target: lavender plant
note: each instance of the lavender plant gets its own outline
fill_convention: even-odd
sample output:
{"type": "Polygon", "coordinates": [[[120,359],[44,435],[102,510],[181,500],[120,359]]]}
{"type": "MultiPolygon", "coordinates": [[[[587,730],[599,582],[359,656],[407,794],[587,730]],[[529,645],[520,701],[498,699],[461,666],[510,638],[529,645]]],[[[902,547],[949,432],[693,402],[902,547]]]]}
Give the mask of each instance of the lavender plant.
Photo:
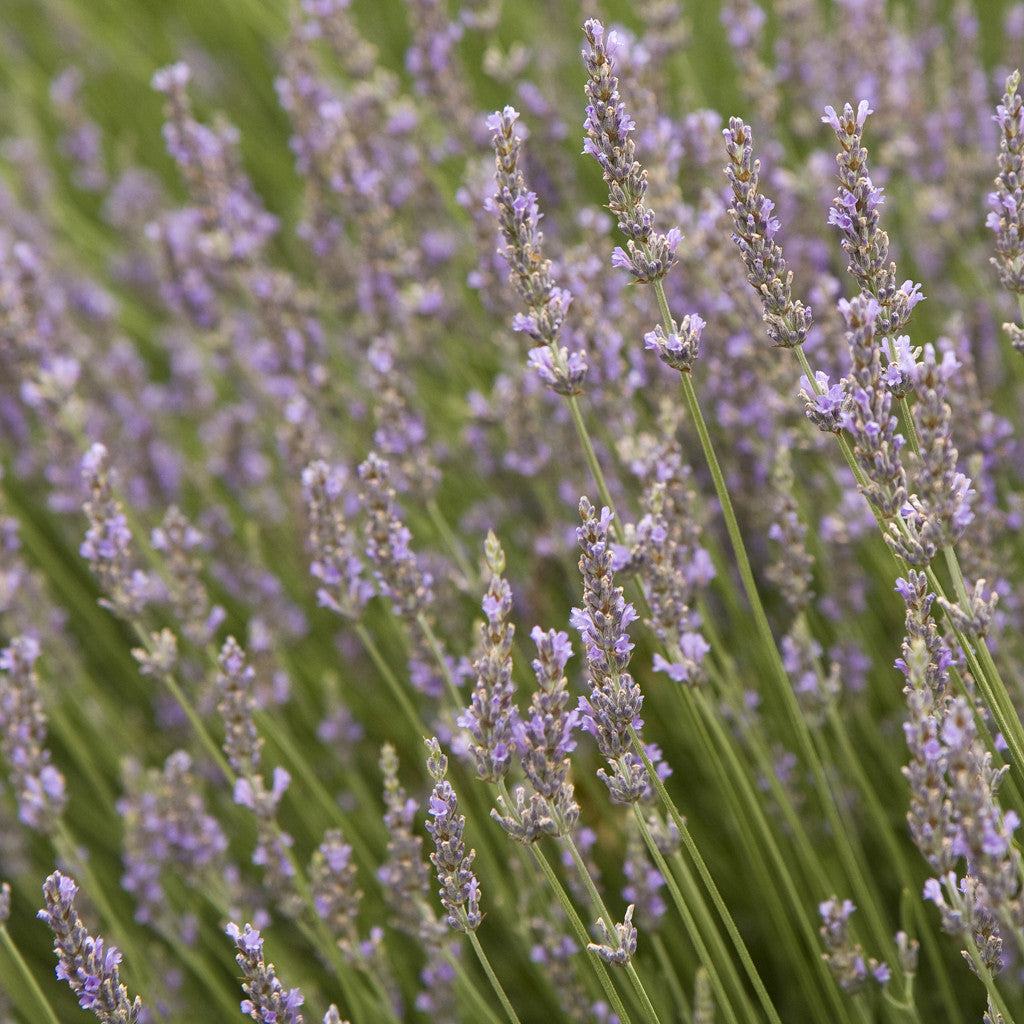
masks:
{"type": "Polygon", "coordinates": [[[1022,624],[1024,469],[1017,440],[1023,312],[1021,5],[778,2],[596,4],[580,26],[558,5],[328,0],[242,6],[214,0],[199,14],[169,3],[106,18],[103,4],[13,5],[0,32],[0,757],[0,1020],[170,1020],[528,1022],[1024,1021],[1024,723],[1022,624]]]}

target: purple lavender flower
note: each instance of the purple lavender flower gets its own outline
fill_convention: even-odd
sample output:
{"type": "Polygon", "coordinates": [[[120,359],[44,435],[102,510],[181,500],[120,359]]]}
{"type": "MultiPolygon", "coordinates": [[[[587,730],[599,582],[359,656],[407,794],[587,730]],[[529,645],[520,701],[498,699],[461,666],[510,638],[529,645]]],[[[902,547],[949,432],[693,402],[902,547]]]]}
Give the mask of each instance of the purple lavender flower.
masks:
{"type": "MultiPolygon", "coordinates": [[[[1024,101],[1018,93],[1021,75],[1019,69],[1008,76],[1002,102],[997,106],[994,118],[1000,129],[999,173],[995,179],[996,189],[988,198],[991,209],[985,224],[996,234],[996,255],[991,261],[997,270],[1001,284],[1011,293],[1019,295],[1024,293],[1024,101]]],[[[1007,325],[1015,348],[1024,349],[1024,335],[1019,325],[1007,325]]]]}
{"type": "Polygon", "coordinates": [[[139,996],[130,1002],[126,987],[120,983],[118,966],[123,958],[116,947],[106,945],[103,939],[89,934],[75,909],[75,897],[79,889],[73,880],[57,871],[48,877],[43,886],[45,907],[37,914],[54,932],[54,947],[58,960],[56,972],[58,978],[67,981],[82,1008],[91,1010],[105,1024],[138,1024],[143,1007],[139,996]]]}
{"type": "Polygon", "coordinates": [[[856,909],[853,903],[848,899],[841,902],[834,896],[820,904],[818,909],[823,922],[820,930],[826,949],[824,958],[837,982],[848,993],[858,992],[872,977],[879,985],[889,981],[890,973],[887,965],[872,958],[866,960],[859,944],[853,945],[848,933],[850,917],[856,909]]]}
{"type": "Polygon", "coordinates": [[[14,637],[10,644],[0,652],[0,746],[9,766],[10,778],[18,801],[19,819],[30,827],[46,833],[54,831],[67,802],[64,776],[51,762],[50,751],[44,746],[46,734],[46,718],[39,690],[39,681],[34,666],[40,652],[39,642],[30,636],[14,637]]]}
{"type": "Polygon", "coordinates": [[[880,517],[890,519],[901,513],[907,499],[907,479],[900,455],[905,439],[896,432],[897,421],[892,412],[892,394],[882,385],[880,348],[876,341],[876,326],[881,316],[881,304],[871,295],[863,292],[849,301],[840,300],[839,307],[846,321],[853,367],[850,378],[846,382],[847,399],[841,411],[841,425],[853,435],[854,453],[867,478],[864,495],[880,517]]]}
{"type": "Polygon", "coordinates": [[[616,46],[615,32],[610,33],[606,43],[604,26],[597,19],[588,19],[583,26],[590,49],[582,51],[589,78],[585,88],[589,100],[585,125],[587,136],[583,152],[594,157],[601,167],[610,193],[609,208],[617,218],[619,228],[627,237],[626,250],[616,246],[612,258],[612,265],[628,270],[637,282],[653,282],[664,277],[675,261],[675,251],[683,236],[678,227],[671,228],[667,234],[654,234],[654,213],[644,202],[647,189],[647,172],[635,157],[635,144],[631,135],[635,125],[629,116],[618,90],[618,80],[612,73],[614,62],[611,56],[616,46]]]}
{"type": "Polygon", "coordinates": [[[473,666],[477,676],[471,704],[457,719],[457,725],[470,731],[474,741],[470,748],[476,761],[478,777],[489,782],[505,778],[517,750],[513,737],[518,723],[513,703],[512,660],[510,655],[515,629],[508,621],[512,601],[511,589],[502,574],[505,562],[504,553],[494,533],[488,533],[484,555],[492,575],[482,606],[488,621],[480,628],[482,653],[473,666]]]}
{"type": "Polygon", "coordinates": [[[262,740],[257,734],[253,716],[257,707],[253,692],[254,670],[247,664],[245,652],[233,637],[229,637],[222,646],[218,659],[217,688],[221,696],[217,707],[225,722],[225,734],[224,748],[233,769],[242,776],[249,778],[259,767],[262,740]]]}
{"type": "Polygon", "coordinates": [[[167,758],[162,770],[153,769],[144,773],[136,762],[128,761],[125,770],[126,795],[117,802],[117,809],[124,822],[125,836],[122,885],[137,901],[135,920],[153,925],[165,934],[177,933],[186,941],[195,939],[189,933],[195,925],[189,914],[176,921],[163,882],[165,875],[176,875],[192,888],[199,888],[208,881],[216,870],[225,873],[224,855],[229,841],[216,819],[207,811],[189,755],[183,751],[176,751],[167,758]]]}
{"type": "Polygon", "coordinates": [[[362,896],[356,885],[357,868],[353,858],[351,845],[345,842],[340,830],[332,829],[327,832],[312,859],[309,876],[310,890],[316,912],[325,923],[338,946],[348,962],[363,960],[373,949],[364,949],[358,938],[357,915],[362,896]]]}
{"type": "Polygon", "coordinates": [[[667,338],[660,324],[644,335],[645,348],[656,352],[660,360],[677,371],[690,373],[693,361],[699,356],[700,338],[706,323],[698,314],[687,314],[678,326],[673,323],[673,329],[667,338]]]}
{"type": "Polygon", "coordinates": [[[581,498],[579,512],[584,524],[576,530],[581,551],[580,568],[584,583],[584,605],[571,611],[571,623],[580,632],[585,647],[591,690],[590,698],[580,697],[579,704],[583,727],[595,737],[599,750],[613,768],[610,776],[602,768],[598,773],[607,786],[613,799],[619,802],[631,803],[644,798],[651,784],[646,771],[633,745],[630,730],[643,728],[640,714],[643,698],[640,689],[627,670],[633,645],[626,628],[638,617],[635,609],[625,601],[621,587],[614,586],[611,564],[612,552],[608,532],[612,514],[608,508],[603,508],[599,517],[587,498],[581,498]]]}
{"type": "Polygon", "coordinates": [[[244,979],[242,989],[247,998],[240,1002],[240,1011],[255,1021],[265,1024],[302,1024],[303,1018],[299,1010],[305,999],[298,988],[285,990],[276,976],[274,966],[265,962],[263,952],[263,941],[258,930],[246,923],[243,931],[233,922],[227,925],[225,933],[234,940],[238,950],[235,959],[242,971],[244,979]]]}
{"type": "Polygon", "coordinates": [[[447,759],[441,752],[437,737],[427,740],[428,754],[427,767],[435,783],[429,802],[430,819],[425,825],[435,844],[435,851],[429,857],[435,866],[441,887],[439,891],[442,904],[448,912],[448,922],[451,928],[465,932],[476,931],[482,919],[479,907],[480,887],[472,868],[476,850],[466,851],[463,839],[465,817],[459,814],[456,795],[447,778],[447,759]]]}
{"type": "Polygon", "coordinates": [[[551,261],[542,255],[543,235],[539,229],[540,214],[536,194],[528,189],[524,176],[518,165],[522,138],[514,133],[519,114],[512,106],[508,106],[487,118],[487,127],[491,130],[495,155],[497,191],[487,204],[497,216],[505,245],[499,252],[508,264],[510,281],[527,306],[527,313],[514,316],[513,330],[522,331],[541,344],[530,350],[530,362],[549,388],[563,395],[581,394],[587,370],[586,354],[581,351],[570,351],[557,343],[572,295],[557,286],[551,272],[551,261]]]}
{"type": "Polygon", "coordinates": [[[514,839],[529,844],[544,835],[566,835],[574,831],[579,815],[579,807],[575,800],[573,784],[568,779],[570,764],[569,756],[576,746],[574,734],[579,722],[579,710],[567,708],[570,698],[563,668],[573,652],[567,636],[563,631],[544,631],[536,625],[530,633],[539,654],[531,664],[539,686],[533,695],[527,718],[515,720],[514,736],[523,769],[534,791],[527,803],[525,787],[516,787],[514,795],[515,807],[509,808],[499,796],[499,807],[490,813],[514,839]]]}
{"type": "Polygon", "coordinates": [[[160,526],[152,531],[151,540],[153,548],[164,555],[168,574],[168,595],[180,623],[182,632],[190,641],[200,647],[209,642],[227,614],[220,606],[211,606],[207,590],[200,576],[201,562],[192,552],[204,543],[205,537],[184,515],[176,506],[170,506],[160,526]]]}
{"type": "Polygon", "coordinates": [[[310,573],[323,584],[317,591],[318,603],[348,618],[358,618],[363,607],[372,595],[372,586],[363,576],[363,562],[356,549],[357,537],[348,524],[354,509],[347,508],[346,497],[347,472],[342,468],[318,460],[307,466],[302,475],[302,489],[309,520],[309,544],[313,558],[310,564],[310,573]]]}
{"type": "Polygon", "coordinates": [[[910,513],[904,516],[905,528],[910,535],[909,540],[893,539],[892,547],[908,564],[921,565],[930,560],[936,551],[957,541],[974,517],[968,501],[974,492],[967,477],[957,470],[958,453],[952,439],[952,412],[948,400],[951,381],[955,381],[960,365],[951,351],[946,351],[939,363],[932,345],[926,344],[923,361],[914,367],[913,376],[918,397],[912,411],[918,435],[921,455],[913,481],[915,490],[908,498],[910,513]]]}
{"type": "Polygon", "coordinates": [[[739,248],[748,274],[747,280],[758,294],[768,335],[775,346],[791,348],[802,345],[813,323],[811,310],[791,297],[792,272],[788,270],[781,248],[775,240],[780,221],[771,215],[775,204],[759,191],[760,161],[752,160],[752,138],[750,128],[736,117],[730,119],[730,127],[723,132],[729,163],[725,169],[733,194],[729,209],[735,228],[732,238],[739,248]]]}
{"type": "Polygon", "coordinates": [[[867,101],[861,100],[855,113],[848,103],[840,116],[832,106],[826,106],[822,122],[832,127],[842,147],[837,159],[840,185],[829,213],[828,223],[839,227],[843,234],[842,246],[848,257],[848,269],[863,289],[877,300],[878,308],[874,314],[874,330],[880,335],[897,336],[908,323],[912,309],[924,298],[918,285],[908,280],[896,286],[896,263],[888,261],[888,236],[879,223],[879,208],[884,201],[883,189],[874,185],[868,172],[868,153],[861,143],[863,128],[871,109],[867,101]]]}
{"type": "Polygon", "coordinates": [[[145,573],[133,567],[131,552],[132,533],[121,505],[113,495],[108,454],[105,445],[95,443],[82,459],[82,473],[89,495],[83,507],[90,523],[79,552],[89,563],[99,582],[104,595],[100,603],[129,620],[135,619],[149,600],[151,585],[145,573]]]}

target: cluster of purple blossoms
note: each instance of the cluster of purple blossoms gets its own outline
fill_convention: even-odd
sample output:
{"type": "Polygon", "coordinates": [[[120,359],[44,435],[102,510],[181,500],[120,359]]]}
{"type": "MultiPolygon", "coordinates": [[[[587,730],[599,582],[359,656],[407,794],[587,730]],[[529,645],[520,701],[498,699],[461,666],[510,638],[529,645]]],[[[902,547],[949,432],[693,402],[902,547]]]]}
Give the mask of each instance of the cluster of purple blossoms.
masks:
{"type": "Polygon", "coordinates": [[[264,960],[263,941],[259,931],[247,923],[242,930],[234,923],[229,923],[224,931],[235,943],[238,950],[235,959],[243,973],[242,990],[248,997],[240,1002],[241,1013],[262,1024],[302,1024],[303,1018],[299,1010],[305,999],[298,988],[285,990],[276,976],[274,965],[264,960]]]}
{"type": "Polygon", "coordinates": [[[861,100],[856,111],[847,103],[841,115],[828,105],[821,121],[832,127],[841,145],[841,151],[837,156],[840,183],[829,214],[829,223],[839,227],[843,234],[842,246],[848,257],[848,269],[862,289],[877,299],[878,307],[874,312],[873,330],[880,336],[896,336],[906,327],[914,307],[924,298],[918,285],[908,280],[897,286],[895,263],[888,260],[888,236],[879,224],[879,208],[884,201],[883,189],[874,185],[868,172],[868,154],[861,142],[866,117],[872,112],[867,101],[861,100]]]}
{"type": "Polygon", "coordinates": [[[176,506],[171,506],[167,511],[160,526],[151,531],[152,548],[164,556],[168,578],[167,583],[168,595],[184,636],[197,646],[201,647],[210,641],[226,616],[225,610],[218,605],[211,606],[209,595],[200,575],[201,562],[194,552],[203,545],[205,537],[176,506]]]}
{"type": "Polygon", "coordinates": [[[482,919],[479,907],[480,887],[471,865],[476,855],[474,850],[466,851],[463,839],[465,817],[459,814],[456,794],[447,779],[447,758],[441,753],[437,738],[427,740],[428,753],[427,768],[435,784],[429,800],[429,810],[432,820],[427,821],[426,828],[434,841],[435,849],[430,858],[437,871],[441,901],[448,914],[448,923],[453,929],[465,932],[476,931],[482,919]]]}
{"type": "MultiPolygon", "coordinates": [[[[991,258],[1003,287],[1018,297],[1024,293],[1024,100],[1019,94],[1020,72],[1016,71],[1007,78],[1005,93],[993,116],[1000,129],[999,173],[995,179],[996,189],[988,197],[991,208],[986,224],[996,235],[996,257],[991,258]]],[[[1017,350],[1024,351],[1024,326],[1007,322],[1004,326],[1017,350]]]]}
{"type": "Polygon", "coordinates": [[[508,620],[512,603],[511,587],[502,575],[505,558],[500,545],[493,533],[489,533],[485,545],[485,557],[492,576],[482,606],[488,621],[480,628],[482,652],[474,664],[477,680],[469,707],[457,718],[457,724],[470,732],[474,741],[470,748],[476,763],[477,775],[481,780],[498,781],[506,776],[516,752],[514,737],[517,721],[513,700],[514,694],[511,652],[515,628],[508,620]]]}
{"type": "Polygon", "coordinates": [[[37,914],[54,932],[54,948],[58,958],[57,977],[66,981],[78,999],[80,1007],[90,1010],[105,1024],[137,1024],[143,1011],[141,999],[129,1000],[126,987],[119,981],[119,966],[123,957],[116,947],[107,945],[102,938],[90,935],[74,907],[78,887],[72,879],[57,871],[48,877],[43,886],[45,907],[37,914]]]}
{"type": "Polygon", "coordinates": [[[872,978],[882,985],[889,980],[891,973],[887,965],[872,958],[866,960],[859,944],[853,944],[849,936],[849,919],[856,908],[849,898],[840,902],[835,896],[819,905],[818,910],[823,922],[820,931],[826,950],[824,958],[837,982],[848,993],[858,992],[872,978]]]}
{"type": "Polygon", "coordinates": [[[39,681],[34,667],[40,653],[39,642],[31,636],[16,637],[0,653],[0,745],[8,765],[19,808],[19,819],[33,829],[49,832],[54,829],[67,803],[64,776],[51,762],[50,751],[45,747],[46,717],[39,689],[39,681]]]}
{"type": "Polygon", "coordinates": [[[511,837],[523,843],[532,843],[544,835],[565,836],[574,830],[579,818],[579,807],[574,798],[574,788],[569,779],[570,763],[569,756],[576,746],[574,734],[580,719],[579,710],[567,708],[570,700],[564,668],[573,651],[567,636],[563,631],[544,631],[536,625],[530,633],[538,652],[531,665],[538,683],[526,716],[515,720],[514,737],[522,768],[533,790],[528,801],[525,787],[517,786],[514,791],[514,807],[508,807],[501,796],[492,815],[511,837]]]}
{"type": "Polygon", "coordinates": [[[512,324],[514,330],[523,332],[540,344],[529,351],[530,363],[547,386],[557,393],[569,396],[581,393],[587,372],[586,352],[570,351],[558,343],[561,330],[572,296],[568,291],[557,286],[551,272],[551,261],[542,255],[543,235],[539,228],[540,217],[536,194],[528,188],[518,164],[522,138],[514,133],[519,114],[511,105],[506,107],[487,118],[487,127],[491,130],[495,155],[497,192],[487,202],[487,208],[497,215],[505,246],[498,251],[508,264],[510,281],[527,306],[528,312],[514,316],[512,324]]]}
{"type": "Polygon", "coordinates": [[[637,949],[638,932],[631,922],[635,907],[631,904],[627,908],[622,922],[614,924],[610,929],[602,917],[596,923],[603,941],[599,943],[589,943],[587,948],[602,960],[612,965],[623,966],[629,965],[637,949]]]}
{"type": "Polygon", "coordinates": [[[654,211],[646,206],[647,172],[636,158],[632,133],[635,126],[620,97],[617,78],[612,74],[614,63],[611,56],[616,44],[615,32],[610,33],[606,43],[604,26],[597,19],[588,19],[583,26],[590,49],[582,51],[589,79],[585,87],[589,101],[585,125],[587,135],[583,152],[595,158],[601,167],[610,195],[609,208],[616,217],[619,229],[627,236],[626,250],[616,246],[613,252],[612,265],[626,269],[638,282],[653,282],[663,278],[675,262],[675,251],[683,236],[678,227],[671,228],[667,234],[654,233],[654,211]]]}
{"type": "Polygon", "coordinates": [[[885,519],[891,519],[901,514],[907,500],[907,478],[900,454],[906,440],[896,430],[898,421],[892,412],[893,395],[882,384],[881,350],[876,337],[876,326],[881,315],[881,305],[875,297],[864,291],[850,300],[840,300],[839,307],[847,325],[852,364],[851,374],[846,383],[846,400],[840,414],[839,424],[853,436],[855,455],[866,476],[865,496],[877,515],[885,519]]]}
{"type": "Polygon", "coordinates": [[[107,448],[96,442],[82,458],[82,474],[89,495],[83,506],[90,523],[80,550],[99,582],[103,595],[101,604],[129,620],[136,619],[150,599],[152,586],[148,577],[142,570],[135,568],[131,553],[132,533],[121,505],[113,494],[107,448]]]}
{"type": "Polygon", "coordinates": [[[581,553],[580,566],[584,584],[583,608],[572,608],[571,621],[583,639],[591,688],[591,696],[578,699],[582,727],[595,737],[600,752],[607,760],[612,770],[610,775],[602,768],[598,774],[608,787],[613,800],[624,803],[633,803],[648,796],[651,785],[647,770],[633,742],[632,731],[639,732],[643,724],[640,713],[644,697],[628,670],[633,645],[626,629],[638,616],[633,606],[625,601],[621,587],[614,586],[612,567],[612,548],[608,535],[612,514],[607,507],[598,515],[589,501],[584,497],[578,506],[583,525],[576,530],[581,553]]]}
{"type": "Polygon", "coordinates": [[[302,488],[309,521],[309,544],[312,556],[310,572],[321,584],[317,591],[317,603],[347,618],[357,619],[373,591],[372,585],[364,576],[363,562],[357,549],[357,535],[349,526],[350,518],[357,512],[355,497],[347,487],[348,477],[343,467],[329,465],[320,459],[306,467],[302,475],[302,488]]]}
{"type": "Polygon", "coordinates": [[[913,417],[919,440],[920,454],[913,477],[914,492],[908,496],[909,509],[903,513],[903,534],[894,534],[890,542],[898,555],[909,565],[921,566],[930,563],[937,550],[957,542],[974,517],[969,501],[974,492],[967,477],[957,470],[958,453],[952,439],[952,411],[949,404],[950,384],[955,381],[960,365],[952,351],[947,350],[939,361],[931,344],[926,344],[921,362],[914,365],[912,373],[918,399],[913,407],[913,417]]]}
{"type": "Polygon", "coordinates": [[[360,496],[366,516],[366,555],[375,567],[374,576],[380,593],[390,599],[395,612],[409,626],[411,647],[409,662],[410,675],[415,688],[435,698],[441,693],[444,681],[434,650],[424,628],[434,596],[432,575],[422,567],[410,546],[411,533],[399,517],[388,462],[372,452],[358,468],[362,488],[360,496]]]}
{"type": "Polygon", "coordinates": [[[730,127],[723,132],[729,164],[724,168],[734,193],[729,209],[735,228],[732,238],[739,248],[748,275],[747,280],[758,294],[768,335],[775,347],[792,348],[803,344],[812,325],[812,310],[791,297],[792,277],[775,237],[780,225],[778,218],[771,216],[775,204],[759,191],[760,161],[752,158],[752,138],[750,129],[741,119],[730,118],[730,127]]]}
{"type": "Polygon", "coordinates": [[[245,652],[234,637],[229,637],[224,643],[218,656],[218,669],[216,684],[220,697],[217,709],[225,722],[225,740],[223,746],[231,767],[241,776],[250,778],[259,766],[262,739],[258,736],[253,716],[257,706],[253,691],[255,672],[247,662],[245,652]]]}
{"type": "Polygon", "coordinates": [[[223,881],[228,840],[217,819],[207,811],[189,755],[180,749],[167,758],[162,770],[154,769],[144,772],[136,762],[130,760],[124,768],[126,794],[117,801],[117,809],[122,818],[125,832],[122,885],[136,900],[135,920],[151,925],[166,934],[177,934],[189,945],[195,941],[198,923],[194,914],[189,913],[176,920],[163,881],[165,876],[178,876],[191,888],[202,888],[218,871],[223,881]]]}
{"type": "Polygon", "coordinates": [[[896,662],[907,678],[906,690],[910,714],[905,730],[911,760],[905,770],[911,788],[909,821],[913,838],[935,874],[925,886],[924,896],[938,905],[946,932],[968,938],[974,950],[966,958],[976,971],[979,964],[995,974],[1005,966],[1001,929],[1016,936],[1024,925],[1024,902],[1021,890],[1021,857],[1012,840],[1019,823],[1016,813],[1002,810],[995,792],[1008,766],[996,769],[976,726],[974,706],[962,697],[953,695],[949,680],[952,656],[929,614],[934,600],[924,573],[912,571],[896,585],[907,606],[907,634],[903,658],[896,662]],[[958,880],[956,867],[962,857],[966,863],[966,875],[958,880]]]}

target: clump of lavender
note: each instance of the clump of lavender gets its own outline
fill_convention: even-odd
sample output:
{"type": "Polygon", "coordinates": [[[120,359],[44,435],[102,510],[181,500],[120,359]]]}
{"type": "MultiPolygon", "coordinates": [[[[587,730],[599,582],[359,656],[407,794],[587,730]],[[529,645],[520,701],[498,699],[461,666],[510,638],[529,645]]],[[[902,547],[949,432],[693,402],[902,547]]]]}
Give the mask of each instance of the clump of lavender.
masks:
{"type": "Polygon", "coordinates": [[[267,886],[282,893],[288,893],[295,868],[289,853],[294,839],[277,825],[277,808],[291,781],[289,772],[281,766],[274,767],[272,785],[268,790],[262,774],[258,773],[262,740],[258,735],[252,716],[258,707],[253,691],[254,672],[247,662],[245,652],[232,636],[223,645],[218,660],[217,686],[220,696],[218,708],[224,720],[226,733],[223,748],[236,775],[233,794],[235,803],[254,811],[258,827],[257,845],[253,855],[253,863],[267,868],[267,886]]]}
{"type": "Polygon", "coordinates": [[[32,636],[15,637],[0,653],[0,745],[10,770],[19,808],[19,819],[33,829],[48,833],[53,831],[67,803],[64,776],[52,763],[50,751],[45,747],[46,719],[35,663],[40,653],[39,642],[32,636]]]}
{"type": "Polygon", "coordinates": [[[259,931],[247,923],[242,930],[236,923],[229,923],[225,930],[226,934],[233,939],[238,950],[235,959],[242,971],[244,979],[242,989],[247,998],[240,1002],[240,1011],[255,1021],[274,1024],[302,1024],[303,1018],[299,1010],[305,999],[298,987],[286,991],[276,976],[274,965],[264,960],[262,939],[259,931]]]}
{"type": "Polygon", "coordinates": [[[474,664],[477,678],[470,705],[457,719],[457,725],[470,731],[474,741],[470,748],[476,763],[478,778],[488,781],[498,781],[506,776],[516,752],[514,737],[518,724],[513,704],[514,690],[511,653],[515,628],[508,620],[512,602],[511,588],[503,576],[505,557],[497,538],[489,532],[485,546],[485,558],[492,577],[482,605],[488,621],[480,627],[482,653],[474,664]]]}
{"type": "MultiPolygon", "coordinates": [[[[1001,284],[1020,301],[1024,291],[1024,101],[1018,93],[1020,74],[1019,69],[1008,76],[1002,102],[997,106],[994,118],[1000,129],[999,173],[995,180],[996,190],[987,196],[991,207],[986,224],[996,235],[996,255],[991,261],[996,268],[1001,284]]],[[[1016,350],[1024,352],[1024,327],[1014,323],[1003,324],[1016,350]]]]}
{"type": "Polygon", "coordinates": [[[874,312],[874,329],[879,335],[897,336],[909,322],[911,311],[924,298],[918,285],[909,280],[897,285],[896,264],[888,259],[889,248],[888,235],[880,226],[879,208],[884,201],[883,188],[874,185],[868,171],[868,154],[862,143],[863,128],[871,109],[867,100],[861,100],[855,112],[849,103],[839,115],[832,106],[826,106],[822,122],[833,128],[842,149],[836,158],[840,183],[829,214],[829,223],[838,226],[843,233],[842,246],[848,257],[848,269],[863,290],[876,298],[879,307],[874,312]]]}
{"type": "Polygon", "coordinates": [[[611,775],[602,768],[598,773],[607,786],[613,799],[623,803],[632,803],[645,797],[651,785],[647,771],[634,745],[631,731],[642,728],[641,709],[644,696],[628,670],[632,645],[627,628],[638,617],[635,608],[624,600],[622,588],[614,585],[612,569],[612,550],[608,535],[612,512],[604,507],[599,515],[587,499],[582,498],[579,505],[579,513],[584,524],[576,530],[581,553],[579,563],[584,585],[583,606],[572,610],[571,621],[583,640],[591,689],[590,697],[581,697],[579,703],[583,728],[595,737],[599,749],[611,768],[611,775]]]}
{"type": "Polygon", "coordinates": [[[864,956],[861,946],[853,943],[849,935],[849,920],[856,908],[851,900],[847,899],[840,902],[835,896],[819,905],[818,910],[823,922],[820,931],[826,950],[823,956],[837,982],[847,992],[857,992],[871,979],[882,985],[890,979],[890,971],[886,964],[864,956]]]}
{"type": "Polygon", "coordinates": [[[849,300],[840,300],[839,307],[847,325],[852,367],[846,386],[847,400],[840,415],[840,425],[853,436],[854,454],[867,477],[864,495],[880,517],[889,520],[901,513],[907,501],[907,476],[900,453],[905,443],[904,437],[897,432],[897,421],[892,412],[893,395],[882,383],[881,351],[876,335],[877,325],[882,315],[882,306],[873,295],[863,292],[849,300]]]}
{"type": "Polygon", "coordinates": [[[357,550],[357,535],[349,523],[355,509],[347,507],[347,474],[341,466],[331,466],[319,459],[307,466],[302,475],[302,485],[309,521],[309,542],[313,559],[310,565],[310,573],[323,584],[317,591],[318,603],[348,618],[358,618],[366,602],[372,594],[372,586],[363,574],[363,562],[357,550]]]}
{"type": "Polygon", "coordinates": [[[732,237],[739,249],[748,273],[748,281],[761,299],[764,320],[769,338],[778,347],[792,348],[803,344],[812,325],[812,311],[801,302],[793,300],[791,293],[792,277],[775,237],[781,223],[772,214],[774,203],[759,191],[760,161],[752,158],[753,148],[750,128],[739,118],[732,117],[729,128],[723,132],[729,163],[725,169],[733,194],[729,210],[735,229],[732,237]]]}
{"type": "Polygon", "coordinates": [[[529,351],[530,364],[549,388],[563,395],[581,394],[587,371],[586,353],[582,351],[571,351],[557,342],[572,297],[570,292],[557,286],[551,272],[551,261],[542,255],[543,234],[539,229],[540,217],[536,193],[530,191],[518,163],[522,139],[513,132],[520,113],[508,106],[487,118],[487,126],[491,130],[496,157],[495,180],[498,190],[490,201],[491,207],[497,214],[505,245],[499,252],[509,266],[509,279],[527,305],[528,313],[514,316],[512,327],[541,343],[529,351]]]}
{"type": "Polygon", "coordinates": [[[626,269],[638,282],[653,282],[664,277],[675,261],[675,250],[683,237],[676,226],[667,233],[654,233],[654,213],[645,203],[647,188],[647,172],[636,158],[632,133],[635,127],[620,96],[612,57],[616,44],[615,32],[610,33],[606,42],[604,26],[597,19],[588,19],[583,26],[590,49],[582,51],[589,79],[585,87],[588,99],[584,153],[594,157],[601,167],[610,193],[609,208],[616,217],[619,229],[627,236],[626,250],[616,246],[612,256],[612,265],[626,269]]]}
{"type": "Polygon", "coordinates": [[[430,819],[425,825],[434,842],[435,849],[430,858],[437,871],[441,901],[448,914],[448,923],[453,929],[465,932],[475,932],[481,923],[482,917],[479,907],[480,887],[472,867],[475,851],[466,852],[463,837],[465,817],[459,814],[456,795],[447,777],[447,759],[441,752],[437,737],[427,740],[428,753],[427,768],[435,783],[429,802],[430,819]]]}
{"type": "Polygon", "coordinates": [[[75,897],[79,888],[71,878],[58,871],[48,877],[43,886],[45,907],[37,914],[54,932],[54,948],[58,958],[57,977],[66,981],[77,997],[82,1008],[91,1010],[105,1024],[137,1024],[143,1009],[141,998],[129,999],[127,989],[120,981],[118,968],[122,958],[117,948],[106,944],[102,938],[90,935],[75,909],[75,897]]]}
{"type": "Polygon", "coordinates": [[[79,551],[97,577],[103,594],[101,604],[129,620],[136,618],[149,600],[151,585],[145,573],[135,567],[131,552],[132,533],[120,502],[115,498],[111,482],[108,452],[104,445],[95,443],[82,459],[82,473],[89,495],[83,506],[89,521],[89,527],[79,551]]]}
{"type": "Polygon", "coordinates": [[[564,836],[573,833],[579,817],[579,809],[569,777],[570,755],[576,746],[575,732],[581,719],[579,709],[567,707],[570,700],[564,668],[573,651],[567,636],[563,631],[544,631],[536,625],[530,633],[538,652],[531,665],[538,683],[527,716],[515,720],[514,731],[515,744],[520,753],[520,763],[534,791],[527,802],[526,788],[518,785],[514,791],[514,807],[509,807],[503,797],[498,796],[498,807],[491,814],[514,839],[530,844],[544,835],[564,836]]]}

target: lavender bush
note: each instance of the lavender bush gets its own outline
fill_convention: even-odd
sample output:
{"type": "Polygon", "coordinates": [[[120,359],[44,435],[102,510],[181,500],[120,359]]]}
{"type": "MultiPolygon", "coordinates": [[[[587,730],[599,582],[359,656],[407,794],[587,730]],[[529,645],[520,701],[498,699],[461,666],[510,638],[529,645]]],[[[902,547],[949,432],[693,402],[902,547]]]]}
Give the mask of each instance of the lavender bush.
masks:
{"type": "Polygon", "coordinates": [[[441,1022],[1024,1022],[1024,686],[1023,448],[1015,443],[1024,373],[1024,5],[722,0],[721,4],[541,5],[300,0],[290,4],[211,4],[190,22],[170,4],[106,19],[103,4],[15,4],[1,29],[4,99],[0,120],[0,1021],[100,1021],[441,1022]]]}

